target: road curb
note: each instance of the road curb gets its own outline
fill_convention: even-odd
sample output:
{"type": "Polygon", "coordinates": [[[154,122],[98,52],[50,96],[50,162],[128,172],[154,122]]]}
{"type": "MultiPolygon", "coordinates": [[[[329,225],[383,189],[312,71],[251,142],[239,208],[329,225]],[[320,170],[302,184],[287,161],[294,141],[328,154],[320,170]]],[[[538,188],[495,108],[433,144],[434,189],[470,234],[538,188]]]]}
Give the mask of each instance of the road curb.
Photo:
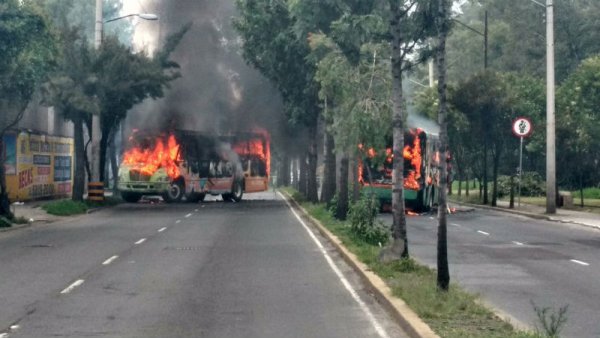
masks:
{"type": "Polygon", "coordinates": [[[473,204],[464,202],[451,201],[451,203],[470,207],[495,211],[519,215],[535,219],[544,220],[554,222],[569,224],[574,224],[596,229],[600,229],[600,227],[596,225],[586,223],[572,220],[566,220],[558,218],[557,217],[529,212],[512,209],[503,208],[484,205],[473,204]]]}
{"type": "Polygon", "coordinates": [[[327,240],[334,245],[342,257],[355,271],[377,300],[400,325],[411,338],[439,338],[439,336],[401,299],[394,296],[390,287],[386,284],[384,280],[371,271],[366,264],[362,263],[354,254],[347,250],[340,239],[332,233],[316,219],[312,216],[286,192],[282,192],[286,199],[290,202],[293,207],[302,212],[302,217],[310,221],[327,240]]]}

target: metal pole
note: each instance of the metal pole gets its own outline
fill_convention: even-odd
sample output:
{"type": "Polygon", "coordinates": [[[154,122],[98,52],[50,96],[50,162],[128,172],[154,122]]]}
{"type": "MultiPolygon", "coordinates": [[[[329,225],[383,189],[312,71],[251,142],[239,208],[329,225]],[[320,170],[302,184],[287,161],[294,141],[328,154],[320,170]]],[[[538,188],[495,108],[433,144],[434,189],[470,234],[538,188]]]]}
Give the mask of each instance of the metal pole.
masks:
{"type": "MultiPolygon", "coordinates": [[[[99,182],[100,178],[100,140],[101,134],[100,121],[100,117],[97,113],[92,116],[92,125],[91,136],[92,140],[91,159],[91,175],[92,173],[91,182],[99,182]]],[[[95,49],[99,51],[102,42],[103,26],[103,0],[96,0],[96,10],[95,33],[95,49]]]]}
{"type": "Polygon", "coordinates": [[[519,174],[518,193],[518,207],[520,208],[521,187],[522,185],[522,164],[523,144],[523,137],[520,137],[520,143],[519,162],[519,174]]]}
{"type": "Polygon", "coordinates": [[[546,213],[551,214],[556,214],[556,175],[555,142],[555,85],[554,62],[554,21],[553,0],[546,0],[546,17],[547,25],[546,29],[547,41],[547,110],[546,115],[547,119],[546,130],[547,143],[546,152],[546,213]]]}

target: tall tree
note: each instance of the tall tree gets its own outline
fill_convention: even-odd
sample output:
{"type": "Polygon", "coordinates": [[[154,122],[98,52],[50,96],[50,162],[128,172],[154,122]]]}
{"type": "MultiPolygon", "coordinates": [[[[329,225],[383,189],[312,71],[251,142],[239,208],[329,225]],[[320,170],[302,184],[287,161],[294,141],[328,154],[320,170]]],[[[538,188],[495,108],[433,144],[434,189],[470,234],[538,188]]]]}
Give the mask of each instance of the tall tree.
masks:
{"type": "MultiPolygon", "coordinates": [[[[5,132],[19,122],[39,85],[44,81],[48,72],[54,64],[55,48],[55,39],[47,19],[42,13],[41,9],[30,1],[26,0],[6,0],[0,3],[0,144],[5,132]]],[[[0,216],[13,217],[9,204],[4,167],[4,154],[0,154],[0,216]]]]}
{"type": "Polygon", "coordinates": [[[306,181],[305,188],[308,200],[318,202],[316,174],[317,158],[317,146],[316,141],[317,125],[320,109],[318,98],[318,84],[314,81],[315,65],[310,63],[306,59],[310,51],[305,36],[300,36],[295,29],[296,18],[291,15],[287,2],[281,1],[255,0],[237,0],[236,5],[241,15],[234,20],[234,25],[243,40],[243,56],[247,62],[256,68],[276,86],[283,98],[287,117],[291,124],[305,130],[308,136],[305,153],[301,155],[301,167],[305,173],[306,181]]]}
{"type": "Polygon", "coordinates": [[[446,41],[450,25],[449,7],[450,7],[449,1],[445,0],[437,0],[437,10],[436,25],[438,33],[438,43],[436,57],[438,80],[438,89],[439,103],[438,122],[440,126],[440,159],[439,163],[440,167],[440,182],[438,214],[437,265],[437,282],[438,288],[444,291],[448,291],[450,278],[449,274],[447,244],[447,193],[448,179],[447,160],[449,156],[448,146],[447,105],[446,70],[446,41]]]}

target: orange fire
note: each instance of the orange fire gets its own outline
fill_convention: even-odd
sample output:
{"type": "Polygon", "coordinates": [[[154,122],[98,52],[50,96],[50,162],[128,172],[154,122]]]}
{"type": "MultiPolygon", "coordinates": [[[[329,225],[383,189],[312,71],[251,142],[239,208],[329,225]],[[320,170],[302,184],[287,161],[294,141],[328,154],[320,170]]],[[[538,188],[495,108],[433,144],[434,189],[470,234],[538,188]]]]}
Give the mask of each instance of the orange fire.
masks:
{"type": "Polygon", "coordinates": [[[405,188],[416,190],[420,189],[420,185],[417,180],[421,179],[421,174],[422,152],[420,143],[420,139],[419,135],[422,133],[422,129],[416,129],[410,133],[414,136],[413,146],[406,145],[403,150],[403,157],[407,160],[409,160],[415,171],[411,171],[406,179],[405,184],[405,188]]]}
{"type": "Polygon", "coordinates": [[[170,135],[164,143],[164,138],[158,137],[153,141],[154,147],[142,147],[138,144],[124,153],[123,162],[124,165],[132,166],[134,170],[148,176],[152,175],[160,168],[164,168],[171,179],[177,178],[180,174],[178,165],[181,160],[179,151],[180,147],[174,135],[170,135]]]}
{"type": "Polygon", "coordinates": [[[241,156],[255,156],[266,163],[266,169],[267,175],[270,175],[271,158],[270,149],[270,136],[266,131],[262,130],[259,132],[264,137],[260,138],[255,138],[240,142],[234,145],[233,148],[236,153],[241,156]]]}

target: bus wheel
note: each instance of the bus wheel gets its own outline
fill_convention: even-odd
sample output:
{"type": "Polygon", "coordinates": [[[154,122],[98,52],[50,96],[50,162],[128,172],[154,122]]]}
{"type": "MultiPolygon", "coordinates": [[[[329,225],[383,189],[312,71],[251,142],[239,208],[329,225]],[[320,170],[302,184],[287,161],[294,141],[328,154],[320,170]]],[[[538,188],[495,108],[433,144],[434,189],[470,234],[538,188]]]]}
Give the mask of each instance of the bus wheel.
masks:
{"type": "Polygon", "coordinates": [[[181,181],[175,181],[170,184],[170,185],[167,191],[163,196],[164,200],[168,203],[176,203],[181,201],[183,197],[184,193],[184,187],[181,181]]]}
{"type": "Polygon", "coordinates": [[[240,202],[242,200],[243,194],[243,187],[241,181],[237,180],[236,180],[232,189],[232,193],[230,195],[232,199],[236,202],[240,202]]]}
{"type": "Polygon", "coordinates": [[[126,192],[121,192],[121,196],[123,200],[129,203],[136,203],[141,199],[142,195],[138,193],[126,192]]]}

